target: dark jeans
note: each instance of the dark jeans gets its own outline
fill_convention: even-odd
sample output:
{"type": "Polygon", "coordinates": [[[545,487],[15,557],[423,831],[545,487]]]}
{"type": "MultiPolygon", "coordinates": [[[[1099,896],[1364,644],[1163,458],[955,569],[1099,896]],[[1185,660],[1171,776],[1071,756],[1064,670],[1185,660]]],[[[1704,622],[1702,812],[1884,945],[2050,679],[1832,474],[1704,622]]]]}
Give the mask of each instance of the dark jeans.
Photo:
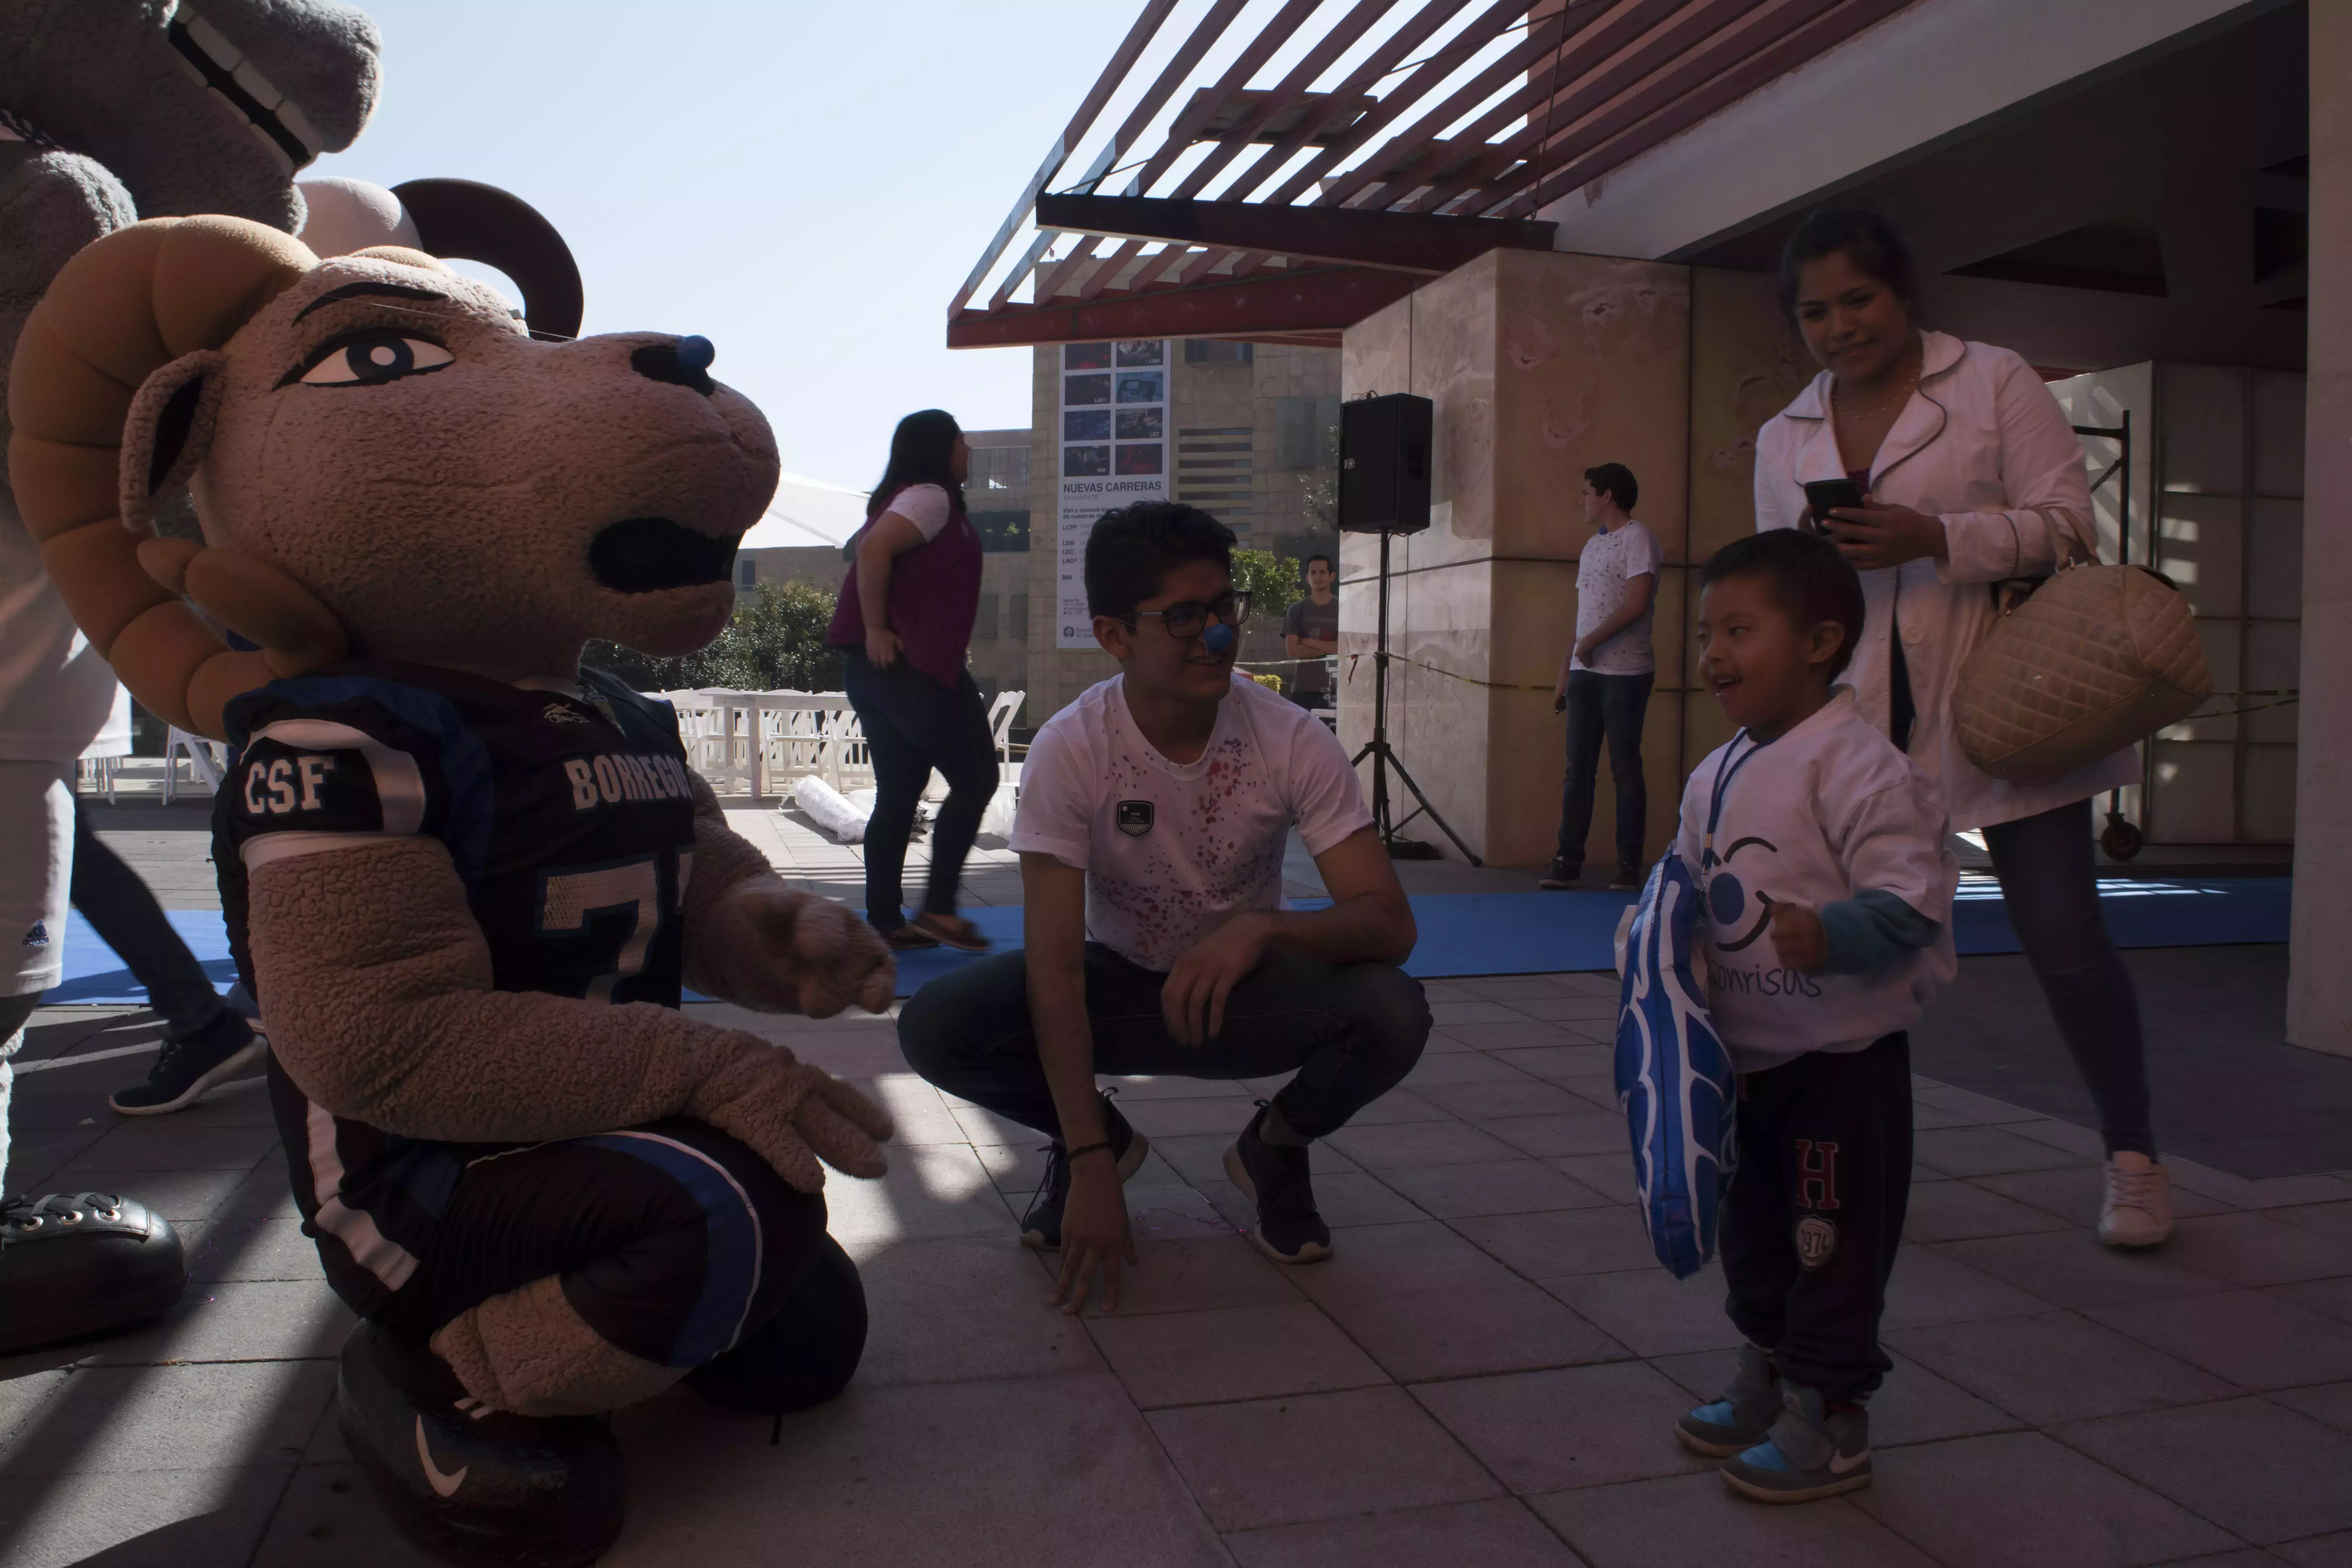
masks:
{"type": "Polygon", "coordinates": [[[2089,800],[1982,829],[2011,924],[2042,987],[2059,1029],[2096,1107],[2107,1152],[2128,1150],[2156,1157],[2138,1005],[2133,982],[2111,940],[2097,901],[2089,800]]]}
{"type": "MultiPolygon", "coordinates": [[[[1164,974],[1139,967],[1100,943],[1086,947],[1085,988],[1096,1073],[1234,1079],[1297,1074],[1273,1099],[1291,1130],[1307,1139],[1328,1134],[1402,1080],[1419,1060],[1432,1025],[1420,984],[1393,965],[1373,963],[1331,965],[1288,955],[1276,955],[1240,983],[1229,994],[1221,1034],[1196,1049],[1180,1046],[1168,1035],[1160,1010],[1164,974]]],[[[898,1026],[902,1050],[915,1071],[940,1089],[1055,1139],[1060,1137],[1058,1118],[1038,1054],[1026,991],[1025,952],[1014,950],[967,965],[923,986],[903,1008],[898,1026]]]]}
{"type": "Polygon", "coordinates": [[[1640,752],[1643,724],[1654,675],[1612,675],[1576,669],[1570,672],[1566,698],[1567,765],[1558,854],[1570,867],[1581,868],[1591,824],[1601,742],[1606,739],[1616,802],[1617,865],[1634,869],[1643,866],[1646,819],[1646,787],[1640,752]]]}
{"type": "Polygon", "coordinates": [[[922,793],[934,768],[947,780],[950,792],[933,827],[930,867],[923,908],[927,912],[954,914],[963,865],[999,781],[998,760],[988,729],[986,703],[968,671],[950,689],[902,661],[886,669],[877,668],[858,649],[844,649],[845,686],[867,742],[877,779],[877,803],[864,841],[867,920],[885,932],[904,923],[903,862],[922,793]]]}
{"type": "Polygon", "coordinates": [[[1750,1341],[1772,1352],[1780,1373],[1836,1403],[1855,1403],[1875,1390],[1893,1363],[1877,1343],[1878,1327],[1907,1208],[1913,1136],[1907,1036],[1898,1031],[1855,1053],[1808,1053],[1768,1070],[1739,1075],[1738,1100],[1738,1165],[1722,1212],[1720,1249],[1732,1321],[1750,1341]]]}
{"type": "Polygon", "coordinates": [[[427,1334],[480,1301],[542,1278],[559,1275],[567,1302],[607,1342],[656,1364],[697,1368],[696,1387],[719,1402],[768,1410],[799,1409],[830,1397],[846,1383],[862,1353],[867,1319],[856,1270],[828,1235],[824,1197],[793,1189],[745,1145],[701,1122],[671,1120],[625,1131],[542,1144],[470,1163],[453,1190],[424,1262],[375,1315],[389,1325],[427,1334]]]}
{"type": "Polygon", "coordinates": [[[221,1026],[232,1012],[187,946],[171,925],[151,889],[91,829],[87,810],[77,800],[74,856],[70,887],[70,901],[148,992],[152,1008],[163,1016],[168,1036],[181,1039],[221,1026]]]}

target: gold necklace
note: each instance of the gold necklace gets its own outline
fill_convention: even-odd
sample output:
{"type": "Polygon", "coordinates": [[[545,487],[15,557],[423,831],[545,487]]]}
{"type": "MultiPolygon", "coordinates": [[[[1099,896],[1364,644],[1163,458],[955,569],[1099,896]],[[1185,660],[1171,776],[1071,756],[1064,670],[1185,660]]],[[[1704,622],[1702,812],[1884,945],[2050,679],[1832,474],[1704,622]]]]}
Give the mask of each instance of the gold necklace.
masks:
{"type": "MultiPolygon", "coordinates": [[[[1924,369],[1924,356],[1921,363],[1915,368],[1906,382],[1891,395],[1875,401],[1864,416],[1875,418],[1906,404],[1921,379],[1924,369]]],[[[1833,380],[1832,388],[1833,405],[1838,402],[1839,385],[1833,380]]]]}

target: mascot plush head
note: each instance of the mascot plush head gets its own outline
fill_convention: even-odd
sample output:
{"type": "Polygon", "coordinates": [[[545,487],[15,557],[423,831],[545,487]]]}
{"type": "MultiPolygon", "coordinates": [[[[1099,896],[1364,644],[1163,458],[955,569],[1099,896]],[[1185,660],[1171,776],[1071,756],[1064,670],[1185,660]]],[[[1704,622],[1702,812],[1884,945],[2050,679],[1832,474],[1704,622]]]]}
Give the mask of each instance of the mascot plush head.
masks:
{"type": "Polygon", "coordinates": [[[652,332],[535,342],[495,293],[417,252],[384,247],[321,262],[283,231],[235,217],[143,221],[97,240],[69,261],[25,324],[9,380],[9,471],[23,516],[74,616],[142,704],[183,727],[219,736],[225,702],[268,679],[353,657],[439,665],[508,679],[570,674],[584,639],[603,637],[660,655],[689,651],[713,637],[730,613],[732,552],[773,493],[779,467],[772,436],[756,406],[708,376],[709,343],[652,332]],[[205,543],[152,537],[155,504],[184,481],[192,486],[205,543]],[[184,595],[258,649],[233,650],[182,600],[184,595]]]}

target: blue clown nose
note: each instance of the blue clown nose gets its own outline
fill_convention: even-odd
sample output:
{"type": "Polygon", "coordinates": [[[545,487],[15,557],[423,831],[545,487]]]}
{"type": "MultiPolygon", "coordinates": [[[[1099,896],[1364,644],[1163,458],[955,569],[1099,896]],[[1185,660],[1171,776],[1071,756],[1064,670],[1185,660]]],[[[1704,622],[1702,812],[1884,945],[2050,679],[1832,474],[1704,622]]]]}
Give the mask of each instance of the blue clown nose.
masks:
{"type": "Polygon", "coordinates": [[[680,363],[690,372],[706,372],[715,361],[715,347],[709,339],[697,335],[679,337],[675,345],[675,351],[680,363]]]}
{"type": "Polygon", "coordinates": [[[1231,649],[1235,643],[1235,633],[1233,627],[1222,623],[1209,626],[1202,635],[1202,646],[1211,653],[1221,655],[1231,649]]]}

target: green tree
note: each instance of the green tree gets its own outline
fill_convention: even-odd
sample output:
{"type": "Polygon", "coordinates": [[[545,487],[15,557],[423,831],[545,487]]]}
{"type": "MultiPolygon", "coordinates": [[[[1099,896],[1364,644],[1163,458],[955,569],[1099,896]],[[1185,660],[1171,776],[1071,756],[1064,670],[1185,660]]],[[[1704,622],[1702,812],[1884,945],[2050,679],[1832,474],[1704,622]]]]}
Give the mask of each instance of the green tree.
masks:
{"type": "Polygon", "coordinates": [[[604,668],[642,691],[710,687],[747,690],[838,690],[842,683],[840,656],[824,642],[836,603],[833,593],[799,579],[761,585],[752,594],[740,595],[731,619],[712,642],[693,654],[661,659],[604,639],[592,641],[583,654],[583,663],[604,668]]]}
{"type": "Polygon", "coordinates": [[[1253,618],[1267,618],[1278,624],[1291,605],[1306,595],[1298,560],[1280,556],[1273,552],[1243,548],[1233,551],[1232,577],[1235,589],[1251,595],[1253,618]]]}

